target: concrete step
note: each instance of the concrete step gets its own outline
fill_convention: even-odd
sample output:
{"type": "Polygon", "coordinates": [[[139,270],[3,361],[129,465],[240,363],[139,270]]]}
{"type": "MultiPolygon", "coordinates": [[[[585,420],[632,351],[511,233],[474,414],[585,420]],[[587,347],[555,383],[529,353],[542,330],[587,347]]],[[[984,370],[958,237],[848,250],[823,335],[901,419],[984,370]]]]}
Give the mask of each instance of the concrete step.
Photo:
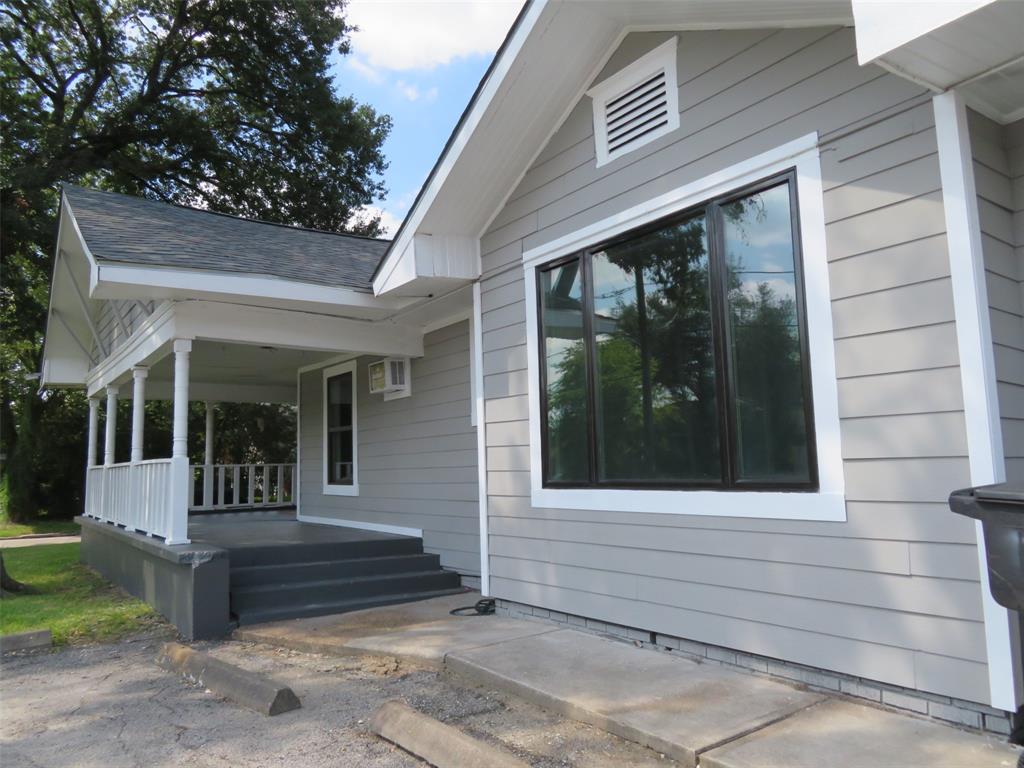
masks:
{"type": "Polygon", "coordinates": [[[394,594],[405,594],[459,588],[461,580],[457,573],[438,569],[422,572],[410,572],[305,582],[294,582],[282,584],[265,584],[232,589],[230,596],[232,612],[240,615],[247,610],[259,610],[307,604],[320,604],[343,600],[394,594]]]}
{"type": "Polygon", "coordinates": [[[437,554],[421,554],[395,555],[376,557],[367,557],[339,560],[326,560],[310,562],[232,567],[230,573],[232,590],[250,586],[321,581],[354,577],[416,572],[435,571],[440,569],[440,559],[437,554]]]}
{"type": "Polygon", "coordinates": [[[432,598],[464,593],[463,587],[430,591],[374,596],[320,603],[309,603],[265,609],[256,609],[246,610],[238,614],[237,618],[239,626],[243,626],[294,619],[345,613],[370,608],[426,600],[432,598]]]}
{"type": "Polygon", "coordinates": [[[414,537],[394,537],[396,538],[343,542],[333,541],[301,543],[288,543],[284,545],[262,545],[235,547],[230,548],[230,560],[232,569],[253,566],[263,566],[390,556],[423,554],[422,539],[414,537]]]}

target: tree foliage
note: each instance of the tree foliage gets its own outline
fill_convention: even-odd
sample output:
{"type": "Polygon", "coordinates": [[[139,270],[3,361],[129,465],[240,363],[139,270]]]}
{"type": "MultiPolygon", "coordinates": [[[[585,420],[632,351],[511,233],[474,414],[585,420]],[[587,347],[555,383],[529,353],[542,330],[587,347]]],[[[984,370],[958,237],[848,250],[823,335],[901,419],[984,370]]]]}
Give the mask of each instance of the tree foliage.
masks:
{"type": "MultiPolygon", "coordinates": [[[[380,234],[379,218],[355,218],[359,210],[384,193],[380,175],[387,166],[381,150],[391,119],[339,93],[331,76],[332,56],[349,52],[343,0],[8,0],[0,6],[2,129],[0,164],[2,279],[0,370],[0,425],[14,513],[35,506],[72,508],[74,499],[40,491],[42,448],[58,437],[83,456],[84,401],[79,394],[54,392],[44,400],[36,398],[30,374],[39,370],[55,235],[55,219],[61,181],[77,183],[281,223],[373,235],[380,234]]],[[[47,462],[66,471],[63,455],[47,462]]]]}

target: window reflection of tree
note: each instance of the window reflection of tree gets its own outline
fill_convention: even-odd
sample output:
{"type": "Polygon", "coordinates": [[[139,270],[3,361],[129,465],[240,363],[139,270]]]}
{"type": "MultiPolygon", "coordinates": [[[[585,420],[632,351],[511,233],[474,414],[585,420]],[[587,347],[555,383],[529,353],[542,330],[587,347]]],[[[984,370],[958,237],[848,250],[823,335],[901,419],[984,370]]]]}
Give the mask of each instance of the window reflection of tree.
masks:
{"type": "MultiPolygon", "coordinates": [[[[717,480],[721,478],[706,220],[702,214],[593,253],[596,354],[595,385],[599,480],[717,480]]],[[[727,247],[725,268],[727,320],[730,332],[729,369],[735,387],[740,477],[806,480],[807,458],[793,249],[789,242],[785,269],[745,269],[742,254],[727,247]],[[781,278],[791,286],[787,295],[772,286],[781,278]]],[[[585,346],[581,338],[574,339],[548,374],[548,446],[561,456],[574,455],[573,479],[586,479],[586,446],[578,442],[587,435],[585,346]]],[[[750,247],[757,229],[771,224],[791,226],[786,185],[723,205],[720,210],[731,232],[750,247]],[[785,210],[770,211],[766,194],[781,189],[785,195],[785,210]]],[[[545,306],[583,312],[579,296],[570,297],[570,287],[577,285],[579,262],[560,268],[545,306]]]]}

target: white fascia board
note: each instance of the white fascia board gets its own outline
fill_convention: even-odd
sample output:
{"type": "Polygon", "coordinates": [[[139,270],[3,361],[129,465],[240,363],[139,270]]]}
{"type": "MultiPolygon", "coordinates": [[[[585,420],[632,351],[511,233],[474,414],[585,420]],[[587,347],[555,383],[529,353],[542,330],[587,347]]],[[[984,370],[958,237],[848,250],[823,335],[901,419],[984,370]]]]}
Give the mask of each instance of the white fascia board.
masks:
{"type": "Polygon", "coordinates": [[[858,60],[861,65],[870,63],[910,42],[938,29],[989,4],[995,0],[945,0],[941,2],[922,2],[918,0],[852,0],[852,9],[855,23],[858,60]]]}
{"type": "MultiPolygon", "coordinates": [[[[53,384],[57,385],[58,381],[51,376],[58,368],[46,365],[50,358],[50,349],[53,345],[46,342],[51,330],[50,321],[55,313],[54,299],[57,294],[58,281],[64,282],[57,274],[62,270],[57,262],[64,258],[61,253],[66,251],[65,239],[74,238],[88,262],[90,291],[96,277],[96,262],[82,236],[66,196],[62,193],[55,254],[54,267],[51,277],[46,329],[44,335],[43,356],[42,360],[43,376],[40,382],[40,388],[53,384]]],[[[93,361],[87,355],[84,365],[86,372],[93,361]]],[[[81,386],[86,381],[83,375],[75,384],[81,386]]],[[[72,382],[62,381],[58,385],[69,386],[72,382]]],[[[66,277],[69,271],[64,271],[66,277]]],[[[67,366],[61,366],[65,371],[67,366]]]]}
{"type": "MultiPolygon", "coordinates": [[[[1001,482],[1006,479],[994,356],[973,161],[965,105],[957,92],[948,91],[933,97],[933,104],[956,326],[971,483],[976,486],[1001,482]]],[[[975,521],[976,537],[991,706],[1014,712],[1024,697],[1019,657],[1014,651],[1014,628],[1009,611],[995,602],[991,594],[985,540],[981,521],[975,521]]]]}
{"type": "Polygon", "coordinates": [[[419,357],[423,356],[422,329],[392,323],[356,320],[314,313],[198,300],[176,303],[176,328],[183,337],[234,343],[242,343],[326,352],[345,352],[394,356],[419,357]]]}
{"type": "Polygon", "coordinates": [[[641,490],[544,488],[543,477],[539,364],[540,358],[537,301],[526,300],[531,503],[534,508],[549,508],[842,522],[846,521],[845,484],[842,459],[835,357],[820,160],[816,133],[808,135],[609,217],[597,223],[523,253],[523,265],[528,295],[536,286],[536,269],[543,263],[568,254],[789,168],[796,168],[802,259],[819,482],[818,492],[641,490]]]}
{"type": "Polygon", "coordinates": [[[412,301],[387,297],[378,299],[371,293],[344,287],[321,285],[278,277],[238,273],[105,263],[99,264],[97,281],[91,293],[94,299],[138,298],[141,292],[157,295],[168,292],[195,298],[215,297],[238,297],[290,301],[302,304],[318,304],[385,311],[393,311],[407,306],[412,301]]]}
{"type": "Polygon", "coordinates": [[[396,269],[404,253],[416,234],[427,212],[445,184],[446,180],[484,116],[490,108],[495,96],[533,29],[536,22],[548,5],[547,0],[532,0],[508,45],[495,65],[481,91],[476,103],[456,134],[418,202],[408,216],[399,235],[373,282],[374,293],[378,295],[396,287],[384,288],[390,284],[391,273],[396,269]]]}
{"type": "Polygon", "coordinates": [[[89,364],[79,357],[69,358],[52,355],[46,358],[43,363],[43,375],[40,383],[40,387],[69,388],[81,388],[86,380],[89,372],[89,364]]]}

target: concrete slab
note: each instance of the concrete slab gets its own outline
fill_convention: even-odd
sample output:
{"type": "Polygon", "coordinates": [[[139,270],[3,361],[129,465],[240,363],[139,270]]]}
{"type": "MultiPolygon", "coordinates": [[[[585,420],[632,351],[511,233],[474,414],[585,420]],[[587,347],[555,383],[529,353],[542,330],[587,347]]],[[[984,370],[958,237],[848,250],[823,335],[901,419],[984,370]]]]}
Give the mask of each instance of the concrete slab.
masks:
{"type": "Polygon", "coordinates": [[[519,620],[496,616],[451,616],[448,612],[454,608],[473,604],[479,597],[478,593],[468,592],[464,594],[337,615],[287,621],[241,628],[234,632],[235,639],[271,644],[302,651],[330,654],[368,653],[386,655],[439,664],[446,654],[533,635],[557,631],[557,627],[537,622],[519,620]]]}
{"type": "Polygon", "coordinates": [[[461,627],[475,621],[495,617],[469,617],[459,618],[450,616],[449,611],[455,608],[475,603],[480,593],[470,591],[464,594],[339,614],[276,622],[239,628],[234,633],[234,637],[240,640],[265,643],[307,652],[324,653],[344,653],[348,642],[355,638],[382,634],[408,627],[439,621],[449,620],[461,627]]]}
{"type": "Polygon", "coordinates": [[[494,616],[487,616],[460,622],[452,620],[444,620],[402,628],[392,632],[352,639],[345,644],[349,650],[407,658],[440,663],[449,654],[537,635],[560,631],[557,627],[534,622],[494,616]]]}
{"type": "Polygon", "coordinates": [[[778,721],[824,700],[822,696],[751,675],[696,663],[572,630],[558,630],[450,654],[444,659],[447,670],[512,692],[537,704],[652,748],[692,767],[703,752],[778,721]]]}
{"type": "Polygon", "coordinates": [[[818,768],[823,765],[836,767],[913,768],[1010,768],[1016,764],[1018,750],[994,737],[971,733],[927,721],[838,700],[829,700],[748,736],[712,750],[701,756],[700,768],[818,768]]]}

